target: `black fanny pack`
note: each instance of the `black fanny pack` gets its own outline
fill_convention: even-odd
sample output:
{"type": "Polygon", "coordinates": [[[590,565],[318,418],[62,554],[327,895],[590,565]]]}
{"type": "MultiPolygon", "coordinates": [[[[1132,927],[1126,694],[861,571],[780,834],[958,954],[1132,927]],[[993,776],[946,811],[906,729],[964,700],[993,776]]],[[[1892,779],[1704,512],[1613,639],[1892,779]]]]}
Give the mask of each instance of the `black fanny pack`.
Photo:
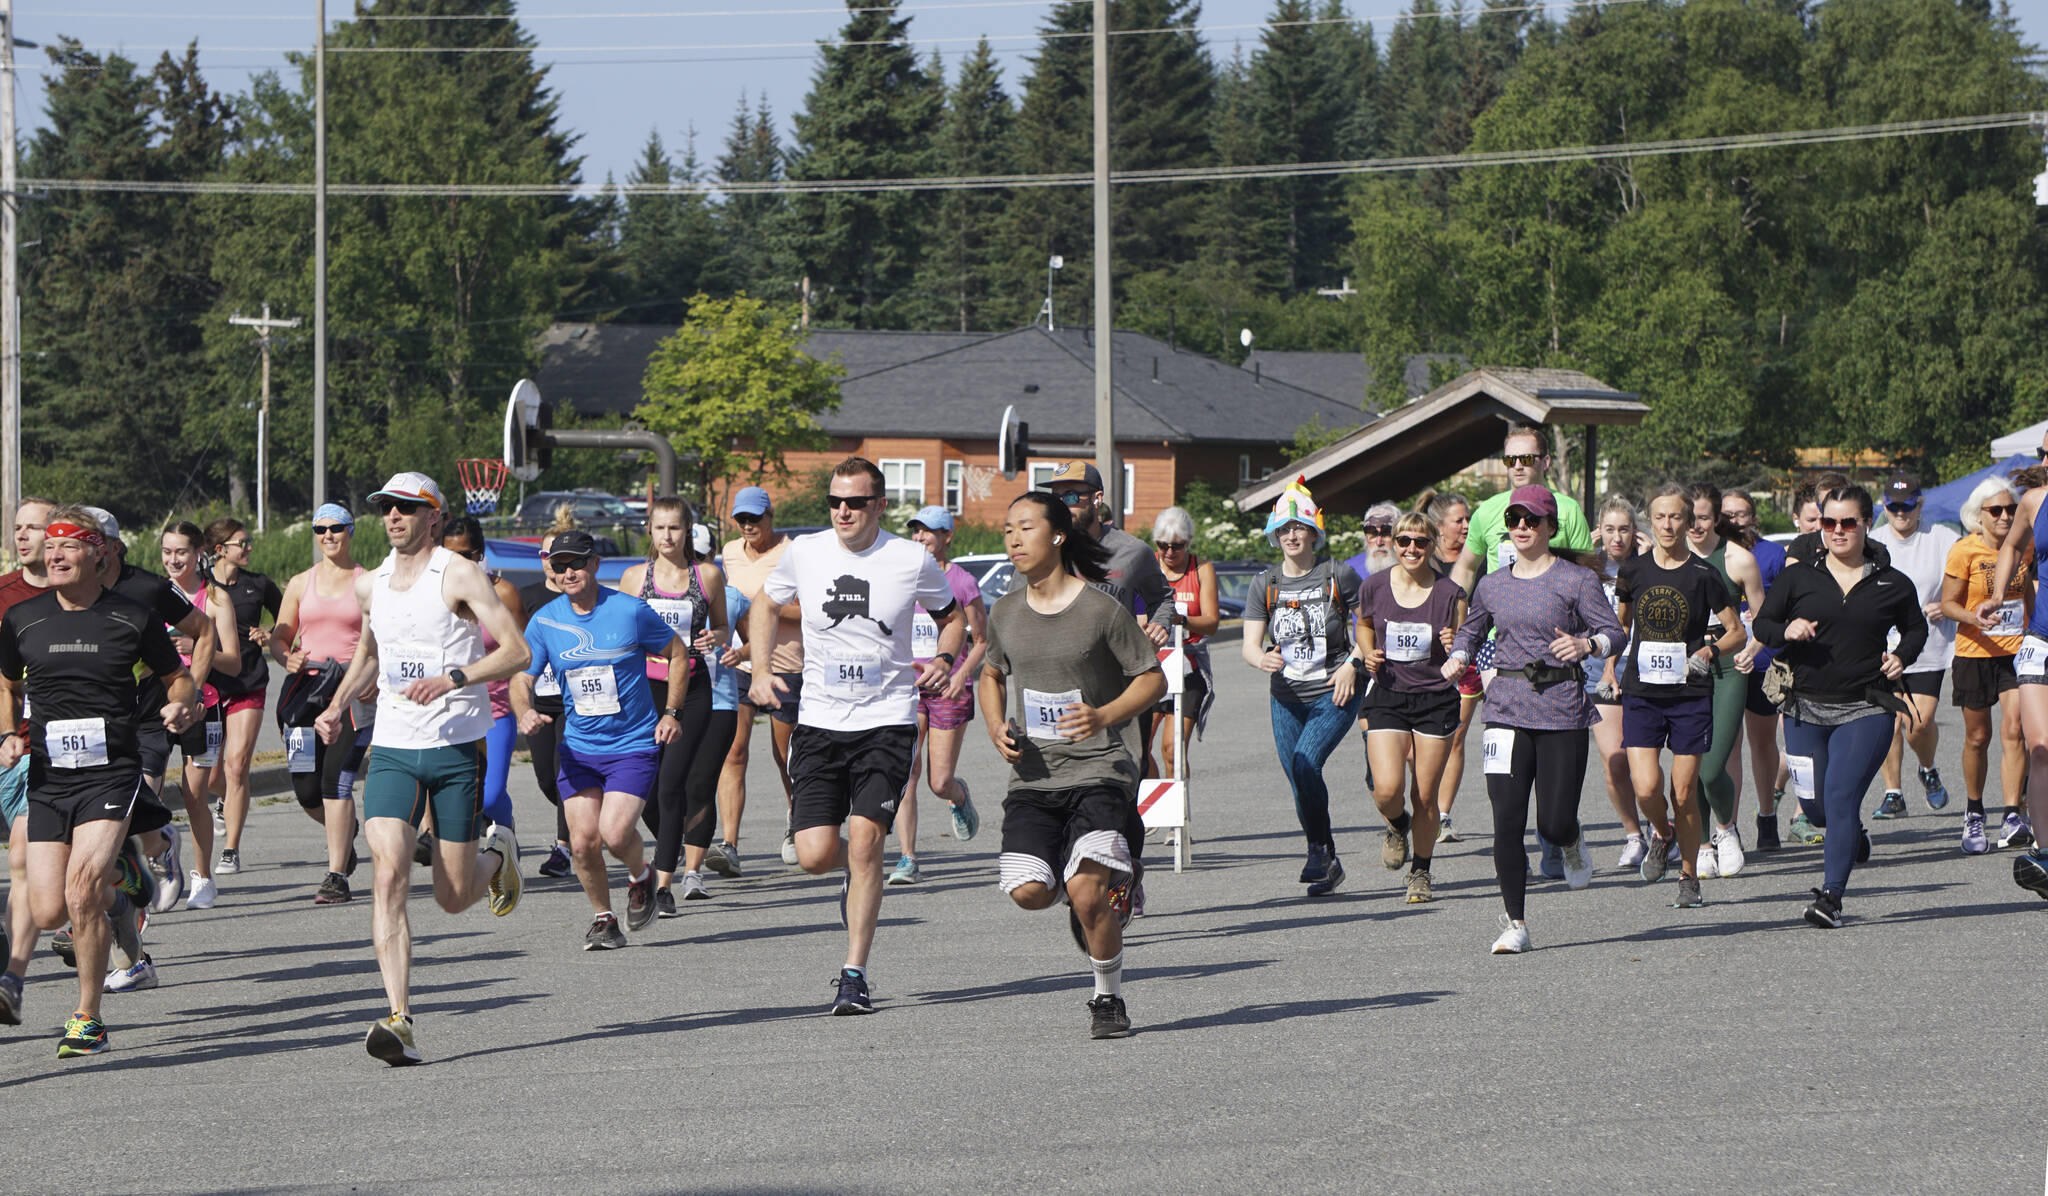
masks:
{"type": "Polygon", "coordinates": [[[1497,675],[1522,677],[1529,682],[1534,690],[1539,694],[1556,685],[1569,681],[1578,681],[1584,678],[1580,669],[1569,666],[1552,666],[1539,661],[1531,663],[1518,669],[1502,669],[1497,671],[1497,675]]]}
{"type": "Polygon", "coordinates": [[[347,671],[347,662],[328,660],[307,663],[302,671],[288,675],[282,684],[276,706],[276,717],[280,730],[312,726],[319,715],[325,711],[337,691],[347,671]]]}

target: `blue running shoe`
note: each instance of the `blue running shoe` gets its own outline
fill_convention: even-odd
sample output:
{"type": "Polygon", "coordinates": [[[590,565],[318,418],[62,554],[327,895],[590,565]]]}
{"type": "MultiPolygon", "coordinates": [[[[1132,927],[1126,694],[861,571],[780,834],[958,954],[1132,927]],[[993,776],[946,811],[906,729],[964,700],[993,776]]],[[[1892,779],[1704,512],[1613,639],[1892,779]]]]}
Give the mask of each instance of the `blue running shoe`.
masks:
{"type": "Polygon", "coordinates": [[[1308,886],[1307,895],[1313,897],[1326,896],[1340,887],[1345,877],[1345,872],[1339,860],[1333,855],[1330,859],[1326,873],[1322,879],[1308,886]]]}
{"type": "Polygon", "coordinates": [[[1540,870],[1545,878],[1554,880],[1563,879],[1565,875],[1562,847],[1544,840],[1539,834],[1539,842],[1541,846],[1540,870]]]}
{"type": "Polygon", "coordinates": [[[963,794],[963,800],[957,805],[952,806],[951,813],[953,835],[957,842],[964,842],[972,839],[978,831],[980,824],[980,819],[965,781],[955,778],[963,794]]]}
{"type": "Polygon", "coordinates": [[[1972,813],[1966,815],[1962,838],[1962,851],[1967,854],[1983,854],[1989,851],[1989,843],[1985,830],[1985,818],[1983,814],[1972,813]]]}
{"type": "Polygon", "coordinates": [[[843,968],[836,980],[836,995],[830,1011],[836,1016],[867,1014],[875,1010],[864,973],[850,968],[843,968]]]}
{"type": "Polygon", "coordinates": [[[2034,849],[2020,851],[2014,858],[2013,869],[2014,882],[2020,887],[2048,900],[2048,858],[2041,855],[2034,849]]]}
{"type": "Polygon", "coordinates": [[[1905,816],[1906,808],[1902,792],[1897,790],[1886,790],[1879,805],[1871,816],[1875,819],[1886,820],[1905,816]]]}
{"type": "Polygon", "coordinates": [[[1299,877],[1299,882],[1305,884],[1316,884],[1325,881],[1334,858],[1334,851],[1326,845],[1313,843],[1308,846],[1307,859],[1299,877]]]}
{"type": "Polygon", "coordinates": [[[1949,804],[1949,795],[1939,775],[1937,767],[1919,768],[1918,777],[1925,790],[1925,798],[1930,810],[1942,810],[1949,804]]]}

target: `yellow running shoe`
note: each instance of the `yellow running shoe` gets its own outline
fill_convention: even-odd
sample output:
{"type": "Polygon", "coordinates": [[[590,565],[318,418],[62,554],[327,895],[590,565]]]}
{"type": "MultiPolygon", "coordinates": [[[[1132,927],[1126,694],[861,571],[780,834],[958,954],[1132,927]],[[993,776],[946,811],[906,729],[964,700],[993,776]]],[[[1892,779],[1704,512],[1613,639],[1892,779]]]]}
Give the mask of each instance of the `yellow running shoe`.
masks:
{"type": "Polygon", "coordinates": [[[366,1048],[368,1053],[394,1067],[414,1065],[423,1061],[414,1041],[412,1018],[408,1015],[396,1012],[373,1024],[366,1037],[366,1048]]]}
{"type": "Polygon", "coordinates": [[[97,1019],[80,1014],[75,1014],[66,1020],[64,1035],[58,1045],[58,1058],[64,1058],[101,1053],[111,1049],[110,1035],[102,1022],[97,1019]]]}
{"type": "Polygon", "coordinates": [[[488,831],[483,850],[499,852],[501,861],[488,882],[488,890],[491,912],[501,918],[515,909],[523,893],[523,881],[519,869],[519,850],[512,829],[494,823],[488,831]]]}

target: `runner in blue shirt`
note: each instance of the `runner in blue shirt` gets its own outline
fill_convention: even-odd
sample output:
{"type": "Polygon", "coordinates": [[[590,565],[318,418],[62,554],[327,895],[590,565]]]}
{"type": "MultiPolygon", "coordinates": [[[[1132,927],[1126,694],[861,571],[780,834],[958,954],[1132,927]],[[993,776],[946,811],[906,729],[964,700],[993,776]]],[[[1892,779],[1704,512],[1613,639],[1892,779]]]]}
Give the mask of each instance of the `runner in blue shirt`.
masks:
{"type": "Polygon", "coordinates": [[[658,747],[681,734],[677,717],[688,675],[688,648],[646,601],[599,586],[595,574],[599,559],[592,536],[576,529],[556,536],[545,560],[563,594],[533,614],[524,630],[533,661],[515,680],[511,697],[523,733],[534,736],[553,720],[532,709],[534,679],[550,667],[561,680],[567,723],[559,755],[558,786],[569,828],[572,863],[596,914],[585,936],[585,950],[613,950],[627,942],[610,907],[608,879],[602,853],[606,847],[629,871],[627,927],[638,931],[654,917],[654,874],[646,865],[636,825],[656,776],[658,747]],[[665,652],[671,664],[667,708],[657,714],[645,678],[645,655],[665,652]]]}

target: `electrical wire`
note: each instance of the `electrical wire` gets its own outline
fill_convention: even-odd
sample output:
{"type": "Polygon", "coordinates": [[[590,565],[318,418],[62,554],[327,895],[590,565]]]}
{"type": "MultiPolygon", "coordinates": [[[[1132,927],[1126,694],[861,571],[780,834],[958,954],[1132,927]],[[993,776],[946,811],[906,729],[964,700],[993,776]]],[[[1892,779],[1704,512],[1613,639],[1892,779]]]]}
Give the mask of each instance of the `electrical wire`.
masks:
{"type": "MultiPolygon", "coordinates": [[[[1324,162],[1112,171],[1112,184],[1178,183],[1375,174],[1653,157],[1980,132],[2048,123],[2048,112],[2013,112],[1853,126],[1639,142],[1324,162]]],[[[615,194],[811,194],[1023,189],[1090,186],[1094,179],[1089,171],[1019,175],[638,184],[545,183],[541,184],[328,183],[327,194],[342,196],[469,198],[565,198],[608,191],[615,194]]],[[[312,183],[196,182],[45,178],[24,178],[18,186],[60,192],[306,196],[316,192],[312,183]]]]}

